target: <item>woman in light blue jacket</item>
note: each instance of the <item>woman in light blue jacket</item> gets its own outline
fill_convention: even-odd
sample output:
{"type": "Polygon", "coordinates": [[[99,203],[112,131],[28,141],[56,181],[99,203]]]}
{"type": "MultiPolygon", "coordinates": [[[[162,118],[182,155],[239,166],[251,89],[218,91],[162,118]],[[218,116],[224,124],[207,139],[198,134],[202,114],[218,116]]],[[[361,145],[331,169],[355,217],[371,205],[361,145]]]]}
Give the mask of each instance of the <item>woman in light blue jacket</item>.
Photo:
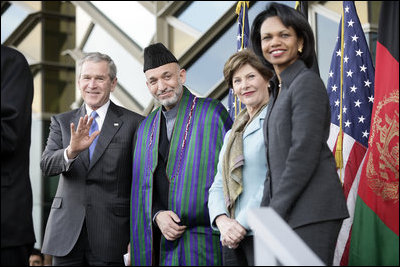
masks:
{"type": "Polygon", "coordinates": [[[227,266],[243,265],[242,266],[254,265],[253,234],[248,226],[247,213],[249,209],[259,207],[262,199],[267,169],[263,132],[263,125],[268,106],[269,96],[269,81],[273,75],[272,71],[265,67],[252,51],[245,49],[232,55],[224,65],[224,77],[227,82],[241,102],[247,106],[237,116],[231,130],[227,132],[219,157],[218,167],[214,182],[209,190],[209,200],[208,204],[211,224],[214,229],[220,231],[223,254],[223,264],[227,266]]]}

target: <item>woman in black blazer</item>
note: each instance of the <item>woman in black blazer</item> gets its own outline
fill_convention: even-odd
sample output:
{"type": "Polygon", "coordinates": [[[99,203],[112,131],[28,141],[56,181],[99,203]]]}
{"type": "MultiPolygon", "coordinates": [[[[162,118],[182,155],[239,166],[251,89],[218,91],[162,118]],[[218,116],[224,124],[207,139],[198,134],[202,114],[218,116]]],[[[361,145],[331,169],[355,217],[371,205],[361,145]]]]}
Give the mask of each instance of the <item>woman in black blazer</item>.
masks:
{"type": "Polygon", "coordinates": [[[262,12],[255,19],[252,26],[251,37],[252,46],[255,52],[267,66],[274,69],[275,75],[271,83],[272,94],[269,108],[264,125],[264,132],[267,161],[269,168],[265,184],[263,199],[261,205],[272,207],[293,229],[320,258],[328,265],[332,264],[337,237],[340,230],[343,219],[349,217],[343,191],[336,170],[333,154],[326,143],[329,136],[330,122],[330,108],[328,96],[323,82],[315,72],[309,69],[313,61],[314,40],[313,33],[305,17],[299,12],[285,5],[272,3],[262,12]]]}

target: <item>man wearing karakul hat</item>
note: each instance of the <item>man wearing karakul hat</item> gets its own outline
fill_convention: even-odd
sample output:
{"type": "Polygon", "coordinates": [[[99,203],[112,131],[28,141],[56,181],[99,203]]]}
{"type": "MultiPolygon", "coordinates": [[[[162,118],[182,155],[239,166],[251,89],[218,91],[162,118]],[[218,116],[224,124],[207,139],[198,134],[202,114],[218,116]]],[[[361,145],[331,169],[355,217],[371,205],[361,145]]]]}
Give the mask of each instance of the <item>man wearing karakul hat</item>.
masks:
{"type": "Polygon", "coordinates": [[[213,182],[217,166],[219,152],[222,146],[224,135],[230,129],[232,122],[226,110],[220,102],[207,98],[197,98],[185,87],[186,73],[180,66],[174,55],[161,43],[148,46],[144,51],[144,70],[147,85],[151,94],[162,105],[150,114],[139,126],[134,156],[131,202],[131,228],[130,259],[132,265],[221,265],[221,250],[219,236],[210,226],[207,204],[209,188],[213,182]]]}

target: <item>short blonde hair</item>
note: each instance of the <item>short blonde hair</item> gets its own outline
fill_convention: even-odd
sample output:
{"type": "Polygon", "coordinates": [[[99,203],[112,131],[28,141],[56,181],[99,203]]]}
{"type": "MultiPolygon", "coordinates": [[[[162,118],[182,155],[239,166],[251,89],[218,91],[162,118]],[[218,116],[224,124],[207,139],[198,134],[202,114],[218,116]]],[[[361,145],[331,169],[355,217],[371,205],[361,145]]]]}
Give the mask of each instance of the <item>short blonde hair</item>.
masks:
{"type": "Polygon", "coordinates": [[[259,58],[255,54],[254,52],[248,49],[244,49],[237,52],[231,56],[225,64],[223,72],[225,80],[228,84],[230,88],[233,88],[232,79],[235,72],[242,67],[247,64],[248,64],[257,70],[263,77],[268,82],[273,76],[273,72],[261,62],[259,58]]]}

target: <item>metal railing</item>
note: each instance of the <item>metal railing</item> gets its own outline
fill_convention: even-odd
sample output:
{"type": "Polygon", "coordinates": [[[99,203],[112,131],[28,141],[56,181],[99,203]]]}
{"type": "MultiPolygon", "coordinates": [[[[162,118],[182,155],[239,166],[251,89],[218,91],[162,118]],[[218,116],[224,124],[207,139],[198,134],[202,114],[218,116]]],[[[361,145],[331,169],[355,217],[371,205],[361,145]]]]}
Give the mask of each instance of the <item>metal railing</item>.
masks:
{"type": "Polygon", "coordinates": [[[306,244],[291,228],[272,208],[266,207],[253,209],[248,212],[248,222],[254,233],[254,263],[258,266],[274,266],[278,265],[291,266],[324,266],[324,263],[320,259],[306,244]]]}

